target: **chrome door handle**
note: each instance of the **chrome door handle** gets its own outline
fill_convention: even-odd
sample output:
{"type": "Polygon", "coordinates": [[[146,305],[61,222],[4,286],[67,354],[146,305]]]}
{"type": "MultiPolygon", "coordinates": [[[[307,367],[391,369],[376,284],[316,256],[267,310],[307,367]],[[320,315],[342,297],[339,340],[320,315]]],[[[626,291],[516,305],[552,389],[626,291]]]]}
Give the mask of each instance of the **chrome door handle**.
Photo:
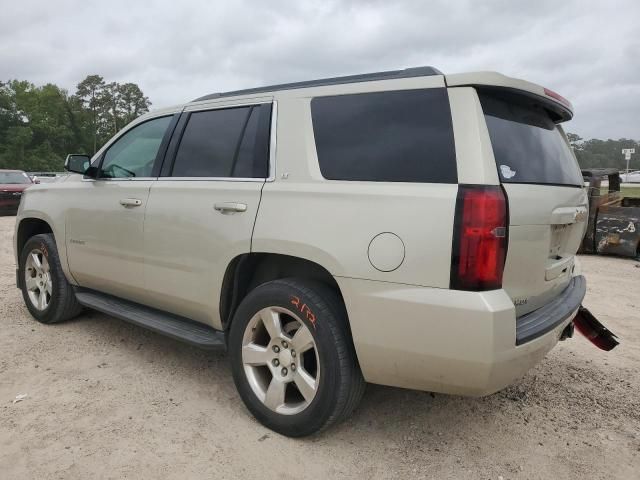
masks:
{"type": "Polygon", "coordinates": [[[142,204],[142,200],[133,198],[124,198],[126,199],[121,199],[119,202],[121,206],[128,207],[134,207],[141,206],[142,204]]]}
{"type": "Polygon", "coordinates": [[[222,202],[214,204],[214,209],[219,212],[223,214],[229,214],[245,212],[247,209],[247,205],[243,203],[233,202],[222,202]]]}

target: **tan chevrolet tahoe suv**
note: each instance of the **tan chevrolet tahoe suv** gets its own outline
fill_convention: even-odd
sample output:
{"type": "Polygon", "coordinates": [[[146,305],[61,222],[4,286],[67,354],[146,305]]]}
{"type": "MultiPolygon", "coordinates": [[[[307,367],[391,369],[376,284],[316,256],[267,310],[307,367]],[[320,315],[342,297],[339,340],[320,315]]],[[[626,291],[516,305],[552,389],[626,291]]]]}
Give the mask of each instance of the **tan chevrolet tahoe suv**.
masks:
{"type": "Polygon", "coordinates": [[[143,115],[119,132],[92,158],[70,154],[65,168],[74,173],[64,181],[31,187],[23,195],[15,229],[16,280],[30,313],[41,323],[54,323],[71,318],[88,307],[204,348],[226,347],[240,397],[259,422],[289,437],[308,435],[348,416],[358,404],[367,382],[421,390],[468,395],[487,395],[508,385],[537,363],[559,340],[572,333],[572,322],[587,287],[574,258],[585,229],[587,198],[578,166],[560,124],[572,117],[572,105],[561,96],[538,85],[488,72],[445,75],[430,66],[403,70],[335,78],[208,95],[187,104],[143,115]]]}

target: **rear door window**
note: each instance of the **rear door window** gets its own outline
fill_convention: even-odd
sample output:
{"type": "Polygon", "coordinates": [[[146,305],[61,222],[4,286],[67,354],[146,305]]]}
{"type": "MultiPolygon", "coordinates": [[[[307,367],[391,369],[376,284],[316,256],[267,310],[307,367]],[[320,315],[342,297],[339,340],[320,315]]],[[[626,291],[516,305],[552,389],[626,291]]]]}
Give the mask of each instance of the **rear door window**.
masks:
{"type": "Polygon", "coordinates": [[[226,177],[245,178],[265,178],[268,174],[268,139],[271,105],[252,106],[193,112],[190,115],[180,141],[173,166],[172,177],[203,177],[222,178],[226,177]]]}
{"type": "Polygon", "coordinates": [[[499,174],[502,182],[556,185],[582,186],[583,182],[579,166],[561,132],[549,113],[541,104],[530,98],[522,95],[494,92],[490,93],[479,91],[479,96],[488,129],[499,174]]]}
{"type": "Polygon", "coordinates": [[[334,180],[397,182],[457,183],[457,171],[451,115],[446,88],[378,92],[313,98],[311,108],[316,146],[320,169],[324,178],[334,180]]]}

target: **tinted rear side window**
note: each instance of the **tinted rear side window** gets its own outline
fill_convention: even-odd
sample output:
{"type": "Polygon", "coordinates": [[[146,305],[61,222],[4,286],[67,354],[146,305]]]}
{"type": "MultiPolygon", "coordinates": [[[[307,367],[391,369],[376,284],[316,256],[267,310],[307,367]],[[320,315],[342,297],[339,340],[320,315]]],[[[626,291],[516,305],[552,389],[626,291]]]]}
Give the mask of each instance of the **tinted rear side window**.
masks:
{"type": "Polygon", "coordinates": [[[312,118],[318,158],[322,174],[326,179],[339,180],[399,182],[457,183],[457,172],[451,116],[446,88],[381,92],[314,98],[311,103],[312,118]]]}
{"type": "Polygon", "coordinates": [[[205,111],[191,113],[180,142],[173,166],[172,177],[224,177],[263,178],[267,176],[268,164],[268,140],[270,105],[253,106],[205,111]]]}
{"type": "Polygon", "coordinates": [[[521,183],[582,186],[582,176],[575,158],[557,126],[542,105],[531,98],[507,93],[493,92],[489,93],[480,91],[479,95],[489,132],[495,159],[502,182],[511,183],[521,183]]]}

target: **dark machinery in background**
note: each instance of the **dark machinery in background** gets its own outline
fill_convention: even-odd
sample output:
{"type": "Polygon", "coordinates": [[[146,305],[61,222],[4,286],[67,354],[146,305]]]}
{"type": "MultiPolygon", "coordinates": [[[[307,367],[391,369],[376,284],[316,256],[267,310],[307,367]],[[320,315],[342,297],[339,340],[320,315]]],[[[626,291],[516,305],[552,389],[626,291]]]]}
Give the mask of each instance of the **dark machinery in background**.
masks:
{"type": "Polygon", "coordinates": [[[584,180],[589,183],[588,189],[589,212],[587,228],[579,253],[589,253],[608,254],[632,257],[640,257],[640,198],[624,198],[620,191],[620,175],[616,169],[588,169],[582,171],[584,180]],[[608,179],[608,188],[603,190],[602,181],[608,179]]]}

